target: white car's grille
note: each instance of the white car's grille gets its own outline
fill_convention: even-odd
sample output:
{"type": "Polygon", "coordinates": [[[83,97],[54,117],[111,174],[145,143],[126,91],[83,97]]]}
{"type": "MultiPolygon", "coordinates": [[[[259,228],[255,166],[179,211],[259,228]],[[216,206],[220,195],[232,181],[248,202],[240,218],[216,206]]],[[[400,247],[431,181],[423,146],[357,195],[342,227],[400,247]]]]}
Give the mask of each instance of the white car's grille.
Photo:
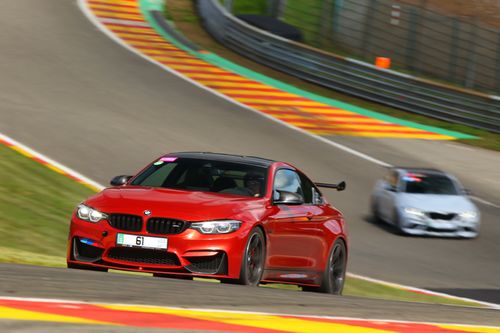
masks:
{"type": "Polygon", "coordinates": [[[428,212],[427,214],[431,219],[438,220],[450,220],[454,219],[457,214],[453,213],[444,214],[442,213],[432,212],[428,212]]]}

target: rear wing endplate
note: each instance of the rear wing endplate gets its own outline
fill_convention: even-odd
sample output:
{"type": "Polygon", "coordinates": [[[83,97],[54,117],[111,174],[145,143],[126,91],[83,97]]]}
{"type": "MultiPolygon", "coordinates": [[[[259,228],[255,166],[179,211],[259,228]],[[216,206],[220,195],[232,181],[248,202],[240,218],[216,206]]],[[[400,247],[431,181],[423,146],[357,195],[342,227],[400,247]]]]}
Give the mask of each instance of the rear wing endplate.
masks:
{"type": "Polygon", "coordinates": [[[317,187],[328,188],[336,189],[338,191],[342,191],[346,189],[346,185],[345,181],[341,181],[341,182],[337,184],[321,183],[315,183],[315,184],[317,187]]]}

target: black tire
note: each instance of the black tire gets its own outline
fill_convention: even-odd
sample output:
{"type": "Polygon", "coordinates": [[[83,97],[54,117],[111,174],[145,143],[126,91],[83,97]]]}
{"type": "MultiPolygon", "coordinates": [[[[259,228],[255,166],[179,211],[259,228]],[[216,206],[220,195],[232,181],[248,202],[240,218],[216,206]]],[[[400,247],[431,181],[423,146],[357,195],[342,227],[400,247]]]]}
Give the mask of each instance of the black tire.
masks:
{"type": "Polygon", "coordinates": [[[399,214],[397,210],[394,210],[393,215],[393,221],[394,226],[396,229],[396,233],[403,236],[406,235],[406,234],[402,228],[401,224],[401,220],[399,214]]]}
{"type": "Polygon", "coordinates": [[[379,211],[378,204],[376,201],[372,201],[371,206],[372,219],[373,223],[378,224],[382,222],[379,211]]]}
{"type": "Polygon", "coordinates": [[[108,272],[108,269],[103,267],[97,267],[85,265],[81,265],[73,263],[67,263],[67,268],[72,269],[76,269],[93,271],[106,272],[108,272]]]}
{"type": "Polygon", "coordinates": [[[347,260],[347,251],[346,246],[343,240],[337,239],[331,249],[326,267],[322,279],[322,284],[318,287],[302,286],[302,291],[312,291],[337,295],[341,295],[343,290],[345,279],[347,260]]]}
{"type": "MultiPolygon", "coordinates": [[[[263,233],[260,228],[256,228],[251,231],[246,244],[242,260],[239,279],[234,282],[242,285],[257,286],[261,280],[264,269],[266,255],[265,238],[263,233]]],[[[234,281],[225,281],[230,283],[234,281]]]]}
{"type": "Polygon", "coordinates": [[[153,273],[153,277],[168,278],[182,280],[193,280],[193,277],[191,276],[181,275],[169,274],[157,273],[153,273]]]}

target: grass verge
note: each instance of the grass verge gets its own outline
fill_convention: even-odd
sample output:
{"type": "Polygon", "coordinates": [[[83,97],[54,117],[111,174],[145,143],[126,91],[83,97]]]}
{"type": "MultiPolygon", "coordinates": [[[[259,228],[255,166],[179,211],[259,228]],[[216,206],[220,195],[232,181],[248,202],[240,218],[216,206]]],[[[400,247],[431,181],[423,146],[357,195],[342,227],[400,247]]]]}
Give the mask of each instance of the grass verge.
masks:
{"type": "MultiPolygon", "coordinates": [[[[65,267],[65,257],[69,218],[75,206],[83,199],[94,193],[89,189],[45,167],[5,146],[0,146],[0,262],[8,263],[29,264],[53,267],[65,267]]],[[[423,295],[353,278],[347,278],[344,295],[422,302],[459,305],[477,306],[476,303],[467,302],[439,297],[423,295]]],[[[297,286],[270,284],[265,287],[299,290],[297,286]]]]}
{"type": "Polygon", "coordinates": [[[258,64],[235,53],[226,48],[213,39],[203,28],[191,1],[179,0],[168,0],[166,8],[169,18],[173,21],[178,29],[188,38],[205,49],[217,54],[222,57],[239,65],[272,78],[313,93],[357,106],[383,114],[418,123],[425,125],[438,127],[444,129],[472,135],[478,137],[478,139],[456,140],[462,143],[474,146],[493,150],[500,151],[500,134],[497,134],[463,125],[451,123],[407,112],[371,102],[355,97],[337,92],[333,90],[312,84],[295,77],[279,72],[258,64]]]}
{"type": "Polygon", "coordinates": [[[233,7],[234,13],[239,14],[252,14],[265,15],[268,10],[268,0],[255,0],[247,1],[237,0],[233,2],[233,7]]]}
{"type": "MultiPolygon", "coordinates": [[[[40,255],[39,260],[53,260],[42,256],[64,257],[70,216],[75,206],[93,191],[49,169],[5,146],[0,145],[0,243],[3,248],[0,254],[1,260],[18,260],[23,259],[4,249],[26,251],[40,255]]],[[[18,256],[24,257],[20,251],[18,256]]]]}
{"type": "MultiPolygon", "coordinates": [[[[348,276],[345,283],[343,295],[350,296],[370,298],[413,302],[428,303],[452,305],[469,306],[482,307],[476,303],[453,299],[437,296],[421,294],[388,286],[351,277],[348,276]]],[[[270,288],[294,290],[300,291],[299,286],[283,284],[269,284],[263,286],[270,288]]]]}

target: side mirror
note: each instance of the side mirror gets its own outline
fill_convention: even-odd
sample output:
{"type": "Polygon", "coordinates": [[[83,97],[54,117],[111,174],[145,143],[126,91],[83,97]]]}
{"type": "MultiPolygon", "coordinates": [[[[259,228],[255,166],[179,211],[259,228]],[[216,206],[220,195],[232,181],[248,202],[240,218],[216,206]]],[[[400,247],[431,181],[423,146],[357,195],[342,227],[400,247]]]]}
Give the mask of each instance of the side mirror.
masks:
{"type": "Polygon", "coordinates": [[[397,192],[397,191],[396,187],[391,185],[387,183],[384,186],[385,190],[392,192],[397,192]]]}
{"type": "Polygon", "coordinates": [[[126,184],[132,177],[133,176],[125,175],[121,175],[113,178],[110,182],[111,185],[114,186],[122,186],[126,184]]]}
{"type": "Polygon", "coordinates": [[[469,189],[463,188],[462,192],[466,195],[469,196],[471,196],[473,194],[471,190],[469,189]]]}
{"type": "Polygon", "coordinates": [[[344,191],[346,188],[346,182],[344,181],[342,181],[336,185],[338,186],[336,187],[337,191],[344,191]]]}
{"type": "Polygon", "coordinates": [[[304,198],[299,194],[293,192],[283,191],[278,191],[279,193],[279,198],[273,202],[276,204],[295,205],[299,205],[304,203],[304,198]]]}
{"type": "Polygon", "coordinates": [[[330,188],[335,189],[338,191],[344,191],[346,188],[346,183],[345,181],[341,181],[341,182],[337,184],[323,183],[316,182],[315,184],[317,187],[330,188]]]}

